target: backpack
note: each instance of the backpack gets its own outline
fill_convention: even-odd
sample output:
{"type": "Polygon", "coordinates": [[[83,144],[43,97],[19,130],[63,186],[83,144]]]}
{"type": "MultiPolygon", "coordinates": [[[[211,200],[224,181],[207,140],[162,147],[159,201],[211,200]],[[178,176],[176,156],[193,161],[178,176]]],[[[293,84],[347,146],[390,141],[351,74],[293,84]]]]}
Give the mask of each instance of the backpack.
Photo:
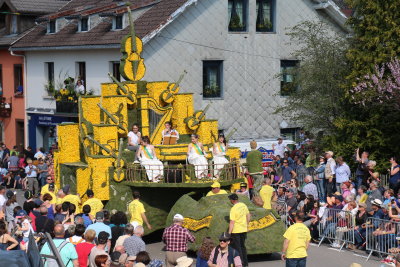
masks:
{"type": "MultiPolygon", "coordinates": [[[[46,259],[47,267],[57,267],[60,265],[58,264],[56,259],[48,258],[46,259]]],[[[60,254],[61,252],[61,251],[65,246],[66,245],[69,243],[68,240],[64,240],[66,241],[63,241],[57,249],[60,254]]],[[[68,266],[68,265],[71,260],[70,258],[69,261],[65,264],[63,265],[67,266],[68,266]]],[[[48,245],[50,249],[50,245],[48,243],[48,245]]]]}
{"type": "MultiPolygon", "coordinates": [[[[233,267],[235,266],[234,259],[235,257],[239,256],[238,252],[234,249],[232,247],[228,246],[228,265],[229,267],[233,266],[233,267]]],[[[215,251],[212,263],[215,264],[217,264],[217,258],[219,254],[220,245],[215,248],[215,251]]]]}

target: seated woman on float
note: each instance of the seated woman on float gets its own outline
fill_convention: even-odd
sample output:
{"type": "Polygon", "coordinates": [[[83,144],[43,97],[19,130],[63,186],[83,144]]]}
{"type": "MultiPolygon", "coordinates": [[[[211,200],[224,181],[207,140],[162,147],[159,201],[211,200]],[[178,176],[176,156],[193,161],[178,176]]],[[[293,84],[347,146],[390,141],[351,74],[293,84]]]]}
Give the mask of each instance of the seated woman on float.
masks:
{"type": "Polygon", "coordinates": [[[213,152],[214,172],[214,176],[218,178],[222,169],[223,169],[224,165],[229,163],[230,162],[225,158],[227,147],[226,140],[224,136],[225,135],[220,134],[218,138],[218,142],[214,143],[213,148],[213,152]]]}
{"type": "Polygon", "coordinates": [[[200,179],[206,177],[207,175],[208,167],[208,163],[206,158],[205,157],[206,153],[203,146],[201,142],[199,142],[199,136],[195,134],[191,135],[191,142],[188,146],[187,159],[189,163],[190,164],[194,165],[196,177],[200,179]]]}
{"type": "Polygon", "coordinates": [[[159,160],[157,158],[154,148],[154,146],[150,144],[150,140],[148,136],[143,136],[141,142],[142,140],[142,144],[139,148],[137,152],[137,156],[141,165],[142,166],[146,169],[146,173],[149,180],[155,182],[159,182],[163,175],[163,163],[159,160]]]}
{"type": "Polygon", "coordinates": [[[163,145],[176,144],[177,140],[179,140],[179,134],[177,130],[172,127],[172,123],[169,121],[165,123],[165,128],[162,132],[162,143],[163,145]]]}

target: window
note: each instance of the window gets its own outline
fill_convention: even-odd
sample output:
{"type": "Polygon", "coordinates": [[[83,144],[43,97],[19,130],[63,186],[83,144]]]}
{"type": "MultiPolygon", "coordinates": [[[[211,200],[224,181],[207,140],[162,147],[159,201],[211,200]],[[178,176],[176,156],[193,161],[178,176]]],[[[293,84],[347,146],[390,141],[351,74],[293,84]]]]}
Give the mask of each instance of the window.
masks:
{"type": "Polygon", "coordinates": [[[45,88],[48,94],[49,95],[53,95],[55,89],[54,72],[54,62],[45,62],[45,73],[46,81],[45,88]]]}
{"type": "Polygon", "coordinates": [[[259,32],[273,32],[274,30],[274,12],[275,8],[274,6],[275,0],[257,0],[256,5],[257,18],[256,19],[256,31],[259,32]]]}
{"type": "Polygon", "coordinates": [[[114,22],[115,20],[114,25],[114,29],[116,30],[123,29],[123,15],[119,15],[115,17],[114,22]]]}
{"type": "Polygon", "coordinates": [[[228,30],[234,32],[241,32],[246,31],[247,27],[246,28],[247,16],[247,0],[228,0],[228,30]]]}
{"type": "Polygon", "coordinates": [[[84,62],[78,62],[77,61],[76,66],[77,81],[80,80],[81,80],[83,86],[86,87],[86,63],[84,62]]]}
{"type": "Polygon", "coordinates": [[[118,61],[112,61],[114,62],[110,62],[110,68],[111,68],[110,72],[112,73],[113,77],[114,77],[119,81],[121,81],[120,66],[120,62],[118,61]]]}
{"type": "Polygon", "coordinates": [[[53,21],[49,21],[47,31],[47,33],[55,33],[56,31],[56,22],[54,19],[53,21]]]}
{"type": "Polygon", "coordinates": [[[281,60],[281,96],[287,96],[294,92],[297,89],[293,83],[295,79],[295,70],[298,65],[299,62],[295,60],[281,60]]]}
{"type": "Polygon", "coordinates": [[[223,62],[221,61],[203,61],[203,98],[221,98],[222,96],[222,78],[223,62]]]}
{"type": "Polygon", "coordinates": [[[23,69],[21,64],[14,64],[14,86],[15,94],[20,95],[24,94],[23,93],[23,69]]]}
{"type": "Polygon", "coordinates": [[[84,32],[88,31],[89,25],[88,27],[89,23],[89,19],[87,17],[85,18],[81,18],[80,23],[80,31],[83,32],[84,32]]]}

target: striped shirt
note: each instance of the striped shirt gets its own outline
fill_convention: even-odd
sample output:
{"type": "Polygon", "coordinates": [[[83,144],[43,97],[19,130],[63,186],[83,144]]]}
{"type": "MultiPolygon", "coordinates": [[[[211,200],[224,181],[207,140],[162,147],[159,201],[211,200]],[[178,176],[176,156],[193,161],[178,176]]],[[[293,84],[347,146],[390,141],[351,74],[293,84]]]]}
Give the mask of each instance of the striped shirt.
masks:
{"type": "Polygon", "coordinates": [[[163,235],[162,239],[166,245],[166,250],[168,251],[179,252],[186,252],[188,249],[187,243],[190,242],[194,243],[193,242],[195,241],[195,237],[189,232],[189,230],[177,224],[174,224],[169,227],[165,229],[163,235]]]}

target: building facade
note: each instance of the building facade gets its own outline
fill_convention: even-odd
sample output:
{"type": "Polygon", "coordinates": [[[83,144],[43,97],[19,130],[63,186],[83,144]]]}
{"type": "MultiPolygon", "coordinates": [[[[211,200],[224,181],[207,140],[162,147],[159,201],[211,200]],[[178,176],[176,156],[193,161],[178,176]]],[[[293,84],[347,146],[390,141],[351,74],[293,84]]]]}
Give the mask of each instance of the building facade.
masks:
{"type": "MultiPolygon", "coordinates": [[[[285,101],[284,85],[292,80],[289,74],[280,79],[276,76],[282,71],[294,67],[298,62],[291,54],[296,48],[295,44],[288,45],[289,39],[286,34],[290,28],[305,20],[326,21],[334,31],[346,32],[344,15],[335,3],[329,0],[284,1],[268,0],[251,1],[247,0],[171,0],[157,1],[145,0],[131,4],[135,21],[136,34],[144,41],[144,50],[142,54],[146,65],[146,74],[143,80],[176,80],[185,69],[187,73],[181,84],[181,92],[194,93],[196,108],[203,109],[210,104],[206,117],[218,119],[220,129],[227,133],[236,128],[233,139],[277,137],[284,133],[291,133],[299,126],[292,122],[285,122],[280,116],[273,114],[274,110],[285,101]]],[[[56,87],[67,77],[81,78],[84,82],[86,90],[99,93],[100,83],[109,81],[107,77],[108,71],[119,78],[118,70],[120,57],[119,44],[122,37],[128,33],[128,19],[126,15],[126,8],[117,1],[107,0],[97,1],[96,9],[80,11],[79,7],[88,6],[93,0],[78,1],[73,0],[60,11],[43,18],[40,25],[13,45],[11,51],[25,52],[27,73],[26,111],[31,121],[28,128],[30,144],[34,146],[46,146],[54,140],[48,138],[54,131],[54,123],[62,121],[74,121],[73,115],[57,114],[55,100],[44,86],[52,80],[56,87]],[[50,121],[51,126],[47,124],[41,120],[50,121]]]]}

